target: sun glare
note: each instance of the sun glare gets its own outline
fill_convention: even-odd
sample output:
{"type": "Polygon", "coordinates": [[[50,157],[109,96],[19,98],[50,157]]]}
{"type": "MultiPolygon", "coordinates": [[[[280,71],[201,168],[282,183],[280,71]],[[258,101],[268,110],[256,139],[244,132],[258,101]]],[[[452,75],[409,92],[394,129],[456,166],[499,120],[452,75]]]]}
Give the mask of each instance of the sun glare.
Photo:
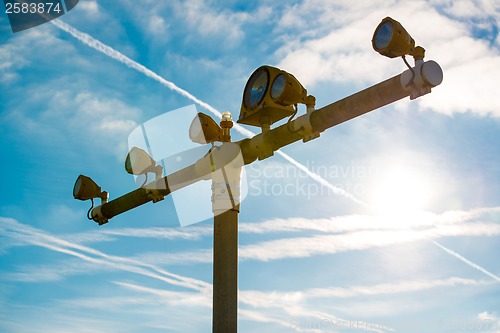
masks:
{"type": "Polygon", "coordinates": [[[414,212],[424,210],[429,203],[432,195],[432,189],[429,182],[415,169],[402,166],[390,168],[384,171],[371,187],[370,194],[370,204],[377,213],[389,215],[414,212]]]}

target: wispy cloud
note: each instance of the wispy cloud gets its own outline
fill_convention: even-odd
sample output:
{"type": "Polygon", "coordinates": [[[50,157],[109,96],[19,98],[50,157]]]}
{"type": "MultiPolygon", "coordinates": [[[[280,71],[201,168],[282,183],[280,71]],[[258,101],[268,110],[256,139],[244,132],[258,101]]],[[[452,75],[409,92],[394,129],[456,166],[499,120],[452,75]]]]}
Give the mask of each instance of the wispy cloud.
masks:
{"type": "Polygon", "coordinates": [[[38,229],[22,224],[12,219],[0,218],[0,230],[2,234],[26,244],[42,247],[57,252],[64,253],[90,263],[137,274],[160,280],[169,284],[200,291],[212,288],[210,284],[203,281],[178,275],[157,267],[153,265],[136,261],[132,259],[118,256],[109,255],[89,247],[73,243],[67,241],[38,229]]]}
{"type": "MultiPolygon", "coordinates": [[[[497,34],[495,26],[499,21],[498,9],[491,2],[483,1],[468,2],[464,1],[445,2],[441,1],[377,1],[357,3],[356,10],[347,2],[326,6],[317,0],[306,0],[297,5],[289,5],[281,23],[286,29],[287,41],[277,52],[277,56],[282,59],[279,65],[295,74],[306,86],[315,87],[326,82],[356,82],[362,84],[377,82],[391,75],[398,74],[393,70],[404,70],[404,64],[394,65],[399,60],[390,60],[376,54],[371,47],[372,33],[380,21],[390,13],[391,17],[400,21],[415,40],[427,50],[427,59],[434,59],[444,68],[444,82],[431,94],[417,100],[417,105],[435,112],[449,114],[470,112],[483,116],[499,116],[500,105],[498,99],[494,98],[496,78],[500,75],[500,50],[495,39],[497,34]],[[307,25],[307,20],[311,17],[322,23],[314,26],[307,25]],[[293,29],[302,25],[308,29],[293,29]],[[422,26],[421,22],[433,22],[422,26]]],[[[409,101],[399,105],[406,108],[409,101]]]]}
{"type": "Polygon", "coordinates": [[[184,304],[208,307],[212,306],[212,293],[188,292],[180,292],[161,289],[157,289],[148,287],[141,286],[136,284],[116,281],[115,284],[121,287],[129,289],[134,291],[152,295],[158,296],[158,298],[164,302],[167,302],[173,305],[179,305],[184,304]]]}
{"type": "Polygon", "coordinates": [[[397,283],[384,284],[365,286],[354,286],[347,288],[331,287],[333,288],[316,288],[293,292],[274,291],[271,293],[267,293],[259,291],[242,291],[241,296],[245,302],[254,306],[264,308],[272,306],[281,306],[285,302],[291,303],[314,299],[327,298],[349,298],[396,294],[416,292],[436,288],[463,286],[480,286],[489,284],[485,281],[468,279],[452,277],[440,280],[426,280],[404,281],[397,283]],[[265,300],[265,304],[259,303],[265,300]]]}
{"type": "MultiPolygon", "coordinates": [[[[332,323],[351,322],[318,309],[313,310],[309,307],[317,300],[335,298],[339,299],[373,297],[383,295],[409,293],[438,288],[450,288],[460,286],[471,286],[475,287],[489,284],[483,281],[454,277],[449,279],[404,281],[396,283],[363,286],[359,285],[346,288],[331,287],[306,289],[299,291],[282,291],[266,292],[247,290],[240,290],[240,316],[250,321],[276,324],[282,327],[292,328],[293,324],[298,331],[316,332],[299,324],[329,319],[332,323]],[[268,309],[264,314],[261,309],[268,309]]],[[[100,266],[113,270],[120,270],[153,278],[174,285],[187,288],[191,291],[180,292],[142,286],[132,282],[115,282],[118,286],[157,298],[156,302],[168,302],[169,306],[210,307],[211,285],[205,282],[171,273],[158,267],[154,259],[146,257],[126,258],[108,255],[100,251],[81,245],[73,243],[11,219],[1,218],[0,223],[0,231],[3,236],[19,241],[31,246],[38,246],[75,257],[80,261],[66,266],[68,270],[79,269],[81,274],[100,266]]],[[[249,259],[267,260],[287,257],[308,256],[323,253],[332,253],[357,248],[380,246],[402,241],[413,240],[412,228],[427,229],[426,222],[416,223],[407,230],[401,230],[399,226],[382,225],[382,229],[376,231],[368,218],[361,223],[353,222],[353,226],[338,219],[339,226],[332,228],[327,227],[333,222],[322,221],[315,227],[313,221],[297,220],[289,222],[288,226],[282,221],[255,223],[272,234],[278,230],[285,232],[306,231],[321,234],[310,237],[302,237],[263,242],[250,246],[243,246],[240,250],[240,258],[249,259]],[[395,237],[388,240],[383,235],[388,232],[395,237]],[[379,242],[369,242],[372,238],[384,239],[379,242]],[[319,243],[327,244],[327,247],[313,247],[319,243]],[[263,252],[255,252],[256,247],[263,248],[263,252]],[[336,243],[338,247],[331,247],[330,243],[336,243]],[[340,237],[332,240],[327,237],[340,237]]],[[[433,227],[449,226],[453,227],[474,224],[471,220],[484,218],[485,214],[498,211],[498,208],[474,210],[470,212],[451,212],[433,217],[433,227]]],[[[66,301],[68,306],[95,308],[101,306],[109,307],[113,299],[104,300],[89,298],[66,301]]],[[[186,237],[183,233],[177,235],[166,233],[164,229],[138,231],[139,237],[186,237]]],[[[143,304],[151,304],[151,300],[132,297],[115,299],[121,306],[143,304]]],[[[383,332],[389,329],[375,323],[367,323],[372,331],[383,332]]],[[[111,233],[126,237],[132,236],[132,229],[123,229],[111,233]]],[[[39,266],[40,276],[45,275],[49,280],[52,273],[39,266]]],[[[250,223],[244,223],[249,226],[242,232],[253,233],[257,231],[250,223]]],[[[206,261],[210,260],[212,254],[207,252],[206,261]]],[[[462,233],[469,233],[472,229],[465,228],[462,233]]],[[[193,253],[192,260],[201,253],[193,253]]],[[[190,253],[187,253],[185,259],[189,260],[190,253]]],[[[445,231],[441,230],[440,235],[446,235],[445,231]]],[[[206,227],[201,234],[206,235],[206,227]]],[[[29,275],[26,271],[25,278],[29,275]]]]}
{"type": "MultiPolygon", "coordinates": [[[[293,325],[289,318],[291,314],[296,318],[315,318],[322,319],[327,317],[339,321],[347,321],[329,314],[323,313],[317,310],[309,310],[307,304],[302,304],[305,299],[293,299],[285,293],[268,293],[240,290],[239,293],[239,305],[238,312],[240,320],[248,320],[253,322],[272,323],[290,329],[293,325]],[[266,309],[266,311],[261,310],[266,309]]],[[[191,305],[211,307],[211,295],[173,292],[146,287],[131,283],[115,282],[119,286],[154,297],[155,302],[166,303],[173,305],[191,305]]],[[[316,329],[306,329],[303,331],[316,332],[316,329]]],[[[88,306],[91,307],[98,302],[92,301],[88,306]]],[[[370,328],[369,331],[379,331],[381,330],[370,328]]],[[[304,330],[299,328],[298,331],[304,330]]]]}
{"type": "MultiPolygon", "coordinates": [[[[323,325],[329,324],[333,327],[343,325],[348,326],[353,323],[357,325],[364,323],[365,329],[380,332],[394,330],[380,322],[372,323],[352,318],[348,320],[335,316],[331,311],[331,304],[338,304],[341,308],[347,304],[354,308],[359,304],[373,304],[372,302],[384,297],[391,299],[414,293],[418,294],[430,290],[437,290],[444,291],[448,289],[470,287],[475,288],[491,284],[491,282],[453,277],[452,278],[433,280],[409,280],[390,284],[368,285],[364,286],[360,285],[346,288],[339,287],[306,289],[299,291],[275,291],[265,292],[249,290],[240,291],[240,301],[254,308],[265,309],[267,313],[273,313],[277,316],[288,317],[288,322],[291,326],[302,327],[306,332],[308,328],[321,328],[321,321],[325,321],[323,325]],[[329,313],[323,309],[330,309],[329,313]]],[[[367,315],[377,313],[381,315],[385,313],[397,313],[398,310],[392,308],[386,309],[374,309],[359,312],[343,310],[342,314],[351,313],[367,315]]]]}
{"type": "MultiPolygon", "coordinates": [[[[239,249],[239,261],[249,260],[268,261],[290,258],[304,258],[327,254],[332,254],[356,250],[366,250],[374,248],[419,241],[435,241],[444,237],[452,237],[471,236],[475,237],[500,235],[500,226],[491,219],[500,211],[500,207],[474,209],[469,211],[450,211],[439,214],[424,212],[407,216],[390,216],[348,215],[325,219],[290,218],[286,219],[275,219],[256,223],[244,222],[239,224],[239,234],[267,234],[275,239],[248,244],[242,243],[239,249]],[[289,237],[290,233],[300,235],[295,237],[289,237]]],[[[168,228],[128,228],[61,235],[60,239],[71,244],[86,244],[119,240],[125,237],[160,239],[179,239],[195,241],[212,235],[213,227],[193,226],[189,228],[178,229],[168,228]]],[[[212,249],[201,249],[200,250],[165,253],[141,253],[134,258],[135,262],[148,263],[152,265],[186,265],[212,262],[212,249]]],[[[12,237],[8,239],[19,242],[23,240],[12,237]]],[[[44,273],[58,275],[48,269],[44,273]]],[[[54,266],[53,271],[59,270],[54,266]]],[[[452,254],[443,249],[448,254],[452,254]]]]}
{"type": "Polygon", "coordinates": [[[499,333],[500,331],[500,316],[498,316],[495,312],[491,312],[485,311],[483,312],[482,312],[477,315],[477,319],[479,320],[478,325],[480,325],[482,329],[486,332],[499,333]]]}
{"type": "Polygon", "coordinates": [[[208,227],[195,225],[189,228],[163,228],[159,227],[145,228],[130,228],[108,229],[102,229],[74,234],[69,234],[61,235],[60,237],[68,241],[80,244],[85,244],[115,241],[124,237],[131,238],[146,238],[172,240],[176,239],[189,240],[198,240],[213,233],[213,227],[208,227]]]}

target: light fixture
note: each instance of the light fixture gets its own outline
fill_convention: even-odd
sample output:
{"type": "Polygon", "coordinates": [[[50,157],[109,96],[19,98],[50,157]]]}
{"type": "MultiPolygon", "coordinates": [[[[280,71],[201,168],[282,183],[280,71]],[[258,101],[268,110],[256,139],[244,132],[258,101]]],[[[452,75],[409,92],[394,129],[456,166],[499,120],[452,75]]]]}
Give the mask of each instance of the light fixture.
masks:
{"type": "Polygon", "coordinates": [[[142,175],[151,172],[155,173],[157,179],[161,177],[162,171],[162,167],[156,164],[156,161],[146,152],[144,150],[137,147],[133,147],[127,155],[125,163],[125,168],[128,173],[134,175],[142,175]]]}
{"type": "Polygon", "coordinates": [[[310,105],[314,102],[312,96],[307,96],[307,91],[293,75],[275,67],[267,66],[263,66],[255,70],[250,77],[244,89],[242,104],[238,123],[250,125],[265,128],[280,120],[293,115],[296,111],[293,105],[300,104],[310,105]]]}
{"type": "Polygon", "coordinates": [[[221,116],[222,120],[223,121],[232,122],[232,116],[230,112],[226,111],[227,112],[223,112],[221,116]]]}
{"type": "Polygon", "coordinates": [[[87,217],[89,220],[93,220],[95,215],[93,214],[94,202],[95,198],[101,198],[101,205],[108,202],[109,195],[107,191],[102,191],[100,186],[99,186],[89,177],[80,174],[75,183],[73,190],[73,194],[74,198],[83,201],[87,200],[91,200],[92,204],[90,208],[87,213],[87,217]]]}
{"type": "Polygon", "coordinates": [[[222,120],[221,120],[220,124],[222,131],[222,141],[225,142],[230,142],[231,140],[230,129],[234,126],[233,122],[232,115],[231,113],[226,111],[227,112],[223,112],[221,116],[222,120]]]}
{"type": "Polygon", "coordinates": [[[80,174],[76,181],[74,186],[73,193],[74,198],[82,201],[86,200],[90,200],[96,198],[100,198],[103,200],[107,200],[108,195],[107,192],[101,190],[101,188],[89,177],[80,174]]]}
{"type": "Polygon", "coordinates": [[[426,51],[420,46],[415,47],[415,41],[399,22],[389,17],[385,17],[375,30],[372,40],[372,45],[375,51],[376,51],[382,55],[392,58],[408,55],[418,58],[423,59],[426,51]]]}
{"type": "Polygon", "coordinates": [[[212,143],[216,141],[222,141],[223,132],[220,126],[209,116],[205,114],[200,112],[193,120],[190,126],[189,131],[189,137],[193,142],[203,144],[212,143]]]}

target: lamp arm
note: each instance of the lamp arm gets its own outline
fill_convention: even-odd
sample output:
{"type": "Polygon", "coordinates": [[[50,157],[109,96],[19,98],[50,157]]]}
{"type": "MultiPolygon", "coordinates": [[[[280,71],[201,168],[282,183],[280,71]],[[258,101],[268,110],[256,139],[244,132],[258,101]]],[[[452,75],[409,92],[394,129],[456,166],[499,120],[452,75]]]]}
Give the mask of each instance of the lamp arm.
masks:
{"type": "Polygon", "coordinates": [[[94,221],[103,224],[113,217],[127,211],[151,201],[158,202],[170,193],[202,180],[210,179],[212,172],[232,163],[241,152],[244,164],[248,164],[269,153],[269,149],[276,151],[287,145],[311,135],[307,132],[319,133],[334,126],[409,96],[415,97],[415,90],[421,92],[417,97],[429,92],[431,88],[441,84],[443,73],[437,62],[429,61],[421,64],[416,69],[417,77],[411,86],[407,85],[409,70],[352,95],[304,115],[290,122],[250,138],[233,143],[224,143],[208,155],[200,159],[196,163],[155,181],[120,197],[94,208],[91,214],[94,221]],[[309,122],[310,126],[303,126],[305,121],[309,122]],[[306,132],[305,128],[310,128],[306,132]]]}
{"type": "Polygon", "coordinates": [[[213,172],[233,163],[237,163],[237,158],[240,153],[240,149],[238,145],[234,143],[224,143],[223,145],[214,150],[208,155],[203,157],[193,164],[150,183],[145,186],[130,192],[122,196],[96,207],[92,209],[91,215],[93,220],[101,225],[106,223],[112,218],[120,214],[147,203],[151,201],[155,203],[162,200],[166,196],[175,191],[183,188],[202,180],[210,179],[213,172]]]}

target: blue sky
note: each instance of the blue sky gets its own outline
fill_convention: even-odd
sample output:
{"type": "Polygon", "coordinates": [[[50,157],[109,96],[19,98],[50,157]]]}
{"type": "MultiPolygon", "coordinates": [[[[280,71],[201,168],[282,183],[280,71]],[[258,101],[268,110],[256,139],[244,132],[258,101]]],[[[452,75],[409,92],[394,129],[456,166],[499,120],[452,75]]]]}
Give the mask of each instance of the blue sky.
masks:
{"type": "MultiPolygon", "coordinates": [[[[12,35],[6,15],[0,15],[0,132],[3,179],[0,206],[0,331],[5,332],[207,332],[211,330],[212,224],[210,220],[180,228],[172,198],[129,211],[101,227],[85,218],[88,204],[72,198],[73,183],[79,174],[89,175],[114,198],[136,188],[133,178],[123,170],[129,133],[140,124],[169,111],[193,104],[193,100],[166,86],[167,80],[221,112],[230,110],[237,119],[244,85],[252,72],[262,64],[277,66],[295,75],[321,107],[406,70],[402,60],[382,57],[370,48],[374,28],[387,15],[399,20],[430,58],[442,66],[445,80],[432,93],[413,101],[403,100],[328,130],[313,142],[292,144],[282,151],[321,176],[342,193],[319,184],[279,155],[246,167],[248,193],[240,214],[239,247],[239,332],[455,332],[459,331],[500,332],[500,166],[500,101],[497,84],[500,73],[499,1],[315,1],[175,1],[85,0],[58,21],[12,35]],[[125,62],[109,56],[112,49],[159,76],[154,79],[125,62]],[[88,46],[97,41],[111,47],[101,52],[88,46]]],[[[235,140],[244,137],[233,129],[235,140]]],[[[200,105],[197,110],[213,115],[200,105]]]]}

